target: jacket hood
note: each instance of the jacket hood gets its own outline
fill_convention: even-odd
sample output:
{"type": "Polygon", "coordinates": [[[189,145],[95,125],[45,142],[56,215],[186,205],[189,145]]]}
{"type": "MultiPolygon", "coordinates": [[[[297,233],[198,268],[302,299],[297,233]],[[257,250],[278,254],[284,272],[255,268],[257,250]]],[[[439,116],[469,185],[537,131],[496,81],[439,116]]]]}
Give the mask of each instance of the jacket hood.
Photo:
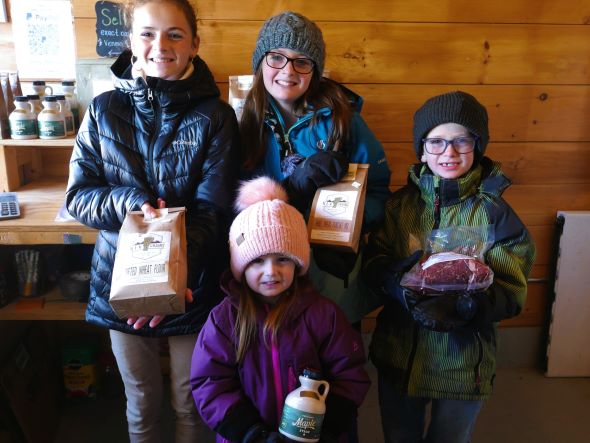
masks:
{"type": "Polygon", "coordinates": [[[435,195],[435,190],[437,187],[440,197],[440,204],[443,206],[448,206],[456,204],[477,193],[489,194],[499,198],[511,184],[510,179],[502,172],[501,163],[494,161],[487,157],[483,157],[477,166],[461,177],[456,179],[444,179],[433,174],[426,164],[420,163],[412,166],[409,173],[408,182],[412,183],[421,189],[423,198],[428,203],[432,203],[435,195]]]}
{"type": "Polygon", "coordinates": [[[155,91],[175,102],[182,101],[187,101],[191,102],[211,97],[219,97],[220,93],[212,74],[205,62],[197,55],[193,60],[194,73],[188,78],[183,80],[173,80],[173,81],[147,76],[145,79],[141,77],[133,78],[131,74],[132,58],[132,54],[130,50],[123,51],[111,67],[112,76],[114,87],[118,90],[122,92],[138,98],[145,97],[148,89],[155,91]]]}

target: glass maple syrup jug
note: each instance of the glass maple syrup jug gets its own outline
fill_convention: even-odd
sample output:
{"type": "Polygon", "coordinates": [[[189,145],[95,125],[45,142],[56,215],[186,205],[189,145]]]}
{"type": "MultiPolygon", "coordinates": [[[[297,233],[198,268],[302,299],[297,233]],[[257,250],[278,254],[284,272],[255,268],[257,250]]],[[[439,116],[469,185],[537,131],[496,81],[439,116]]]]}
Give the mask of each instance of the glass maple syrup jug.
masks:
{"type": "Polygon", "coordinates": [[[301,442],[318,442],[320,438],[321,430],[326,408],[325,401],[327,395],[329,391],[329,385],[326,381],[322,380],[319,372],[309,369],[304,369],[303,375],[299,376],[301,386],[287,395],[279,428],[280,433],[293,440],[301,442]]]}

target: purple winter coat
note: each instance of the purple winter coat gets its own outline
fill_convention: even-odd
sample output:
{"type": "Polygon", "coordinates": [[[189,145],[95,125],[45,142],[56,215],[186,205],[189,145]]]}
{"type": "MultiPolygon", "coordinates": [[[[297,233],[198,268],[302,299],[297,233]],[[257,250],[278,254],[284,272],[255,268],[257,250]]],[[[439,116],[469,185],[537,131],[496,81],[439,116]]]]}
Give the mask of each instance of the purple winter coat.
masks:
{"type": "Polygon", "coordinates": [[[211,313],[199,335],[192,358],[191,375],[191,387],[198,411],[207,425],[218,433],[217,442],[240,441],[252,425],[260,423],[277,432],[286,395],[299,386],[298,377],[306,367],[321,369],[323,378],[330,384],[322,433],[342,437],[356,417],[357,408],[361,405],[370,386],[369,378],[364,368],[366,360],[361,335],[351,327],[340,308],[328,299],[320,295],[306,278],[299,278],[297,300],[290,316],[279,332],[276,344],[269,349],[263,344],[262,327],[270,306],[260,303],[257,315],[259,333],[241,365],[236,362],[236,342],[233,332],[238,310],[240,286],[228,273],[223,277],[222,288],[229,294],[211,313]]]}

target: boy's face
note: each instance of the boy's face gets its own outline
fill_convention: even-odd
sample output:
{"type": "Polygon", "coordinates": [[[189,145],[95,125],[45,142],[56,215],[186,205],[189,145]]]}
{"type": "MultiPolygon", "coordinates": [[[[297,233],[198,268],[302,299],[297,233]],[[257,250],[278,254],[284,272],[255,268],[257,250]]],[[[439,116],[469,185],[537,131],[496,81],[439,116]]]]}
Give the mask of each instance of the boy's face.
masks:
{"type": "MultiPolygon", "coordinates": [[[[449,143],[445,150],[440,154],[430,154],[424,147],[423,142],[423,153],[421,159],[422,162],[426,163],[434,174],[445,179],[455,179],[460,177],[470,170],[474,161],[474,151],[463,154],[458,153],[454,145],[449,143]]],[[[429,132],[425,138],[430,139],[436,139],[453,140],[459,138],[471,138],[472,136],[464,126],[454,123],[445,123],[434,128],[429,132]]]]}

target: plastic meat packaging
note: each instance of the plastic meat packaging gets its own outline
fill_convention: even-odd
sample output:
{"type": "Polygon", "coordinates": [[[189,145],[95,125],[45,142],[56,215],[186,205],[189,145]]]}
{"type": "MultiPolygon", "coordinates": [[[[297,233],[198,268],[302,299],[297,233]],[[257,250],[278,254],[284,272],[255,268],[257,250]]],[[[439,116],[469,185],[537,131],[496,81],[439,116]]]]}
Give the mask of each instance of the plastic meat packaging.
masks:
{"type": "Polygon", "coordinates": [[[409,271],[402,278],[399,284],[412,290],[433,295],[451,292],[459,293],[468,291],[483,290],[490,286],[493,281],[493,271],[484,263],[484,255],[494,241],[493,230],[491,224],[479,227],[467,227],[461,226],[433,231],[427,241],[425,256],[409,271]]]}

